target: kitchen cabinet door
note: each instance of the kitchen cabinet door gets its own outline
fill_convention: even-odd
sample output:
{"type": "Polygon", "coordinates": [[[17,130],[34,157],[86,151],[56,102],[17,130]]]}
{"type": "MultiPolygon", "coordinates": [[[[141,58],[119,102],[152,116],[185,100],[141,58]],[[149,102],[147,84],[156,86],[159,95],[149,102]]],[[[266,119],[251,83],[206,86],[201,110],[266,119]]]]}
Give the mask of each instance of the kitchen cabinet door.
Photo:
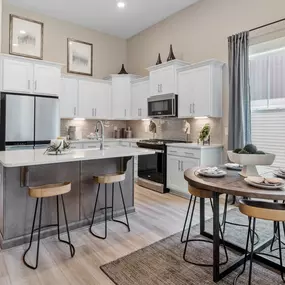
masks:
{"type": "Polygon", "coordinates": [[[95,119],[95,110],[97,101],[96,90],[96,83],[91,81],[85,80],[79,80],[78,97],[79,95],[79,112],[78,116],[82,118],[91,119],[95,119]]]}
{"type": "Polygon", "coordinates": [[[74,118],[78,116],[78,81],[77,79],[69,78],[62,78],[61,83],[60,102],[60,117],[63,118],[74,118]]]}
{"type": "Polygon", "coordinates": [[[180,158],[180,169],[181,177],[179,181],[179,189],[180,189],[182,193],[188,193],[188,183],[184,178],[184,171],[185,171],[192,168],[197,167],[200,165],[200,161],[199,159],[191,158],[180,158]]]}
{"type": "Polygon", "coordinates": [[[95,90],[96,101],[94,107],[95,111],[94,116],[99,119],[110,119],[111,117],[111,85],[107,83],[102,83],[96,82],[94,86],[95,90]]]}
{"type": "Polygon", "coordinates": [[[112,80],[112,117],[115,119],[126,119],[130,118],[131,96],[131,78],[127,76],[124,76],[120,77],[113,77],[112,80]]]}
{"type": "Polygon", "coordinates": [[[210,66],[202,66],[204,67],[197,68],[196,67],[195,72],[192,73],[192,78],[191,82],[193,83],[194,94],[193,95],[192,111],[193,115],[197,117],[204,116],[211,116],[211,100],[213,100],[212,96],[211,83],[211,77],[210,79],[211,71],[210,66]]]}
{"type": "Polygon", "coordinates": [[[59,67],[40,64],[35,64],[34,67],[34,83],[33,90],[35,94],[38,94],[59,96],[60,92],[61,71],[59,67]]]}
{"type": "Polygon", "coordinates": [[[33,64],[29,62],[11,59],[4,59],[3,62],[3,85],[2,87],[3,91],[13,92],[28,93],[32,93],[33,89],[32,87],[33,81],[33,64]]]}
{"type": "Polygon", "coordinates": [[[173,93],[177,93],[176,90],[176,74],[175,70],[173,66],[169,66],[151,72],[150,75],[150,80],[151,96],[161,95],[166,94],[173,93]]]}
{"type": "Polygon", "coordinates": [[[167,156],[167,188],[170,188],[168,189],[179,191],[181,186],[181,169],[180,171],[181,164],[180,157],[171,156],[167,156]]]}
{"type": "Polygon", "coordinates": [[[135,83],[133,83],[132,86],[131,91],[132,89],[131,96],[132,96],[131,101],[131,113],[132,119],[144,119],[148,117],[147,102],[148,97],[150,97],[149,80],[141,82],[135,83]]]}

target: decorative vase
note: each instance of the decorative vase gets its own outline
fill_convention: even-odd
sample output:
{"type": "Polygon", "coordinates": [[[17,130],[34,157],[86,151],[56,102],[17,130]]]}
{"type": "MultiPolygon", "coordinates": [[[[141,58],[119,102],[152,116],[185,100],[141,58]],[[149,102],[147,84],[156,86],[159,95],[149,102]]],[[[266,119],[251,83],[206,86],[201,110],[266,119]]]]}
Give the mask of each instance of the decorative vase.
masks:
{"type": "Polygon", "coordinates": [[[158,57],[156,64],[157,65],[162,64],[161,56],[159,52],[158,57]]]}
{"type": "Polygon", "coordinates": [[[169,54],[167,60],[168,61],[175,60],[176,59],[174,54],[172,45],[171,43],[170,48],[169,54]]]}
{"type": "Polygon", "coordinates": [[[118,74],[128,74],[128,73],[125,69],[124,65],[123,63],[120,71],[118,74]]]}

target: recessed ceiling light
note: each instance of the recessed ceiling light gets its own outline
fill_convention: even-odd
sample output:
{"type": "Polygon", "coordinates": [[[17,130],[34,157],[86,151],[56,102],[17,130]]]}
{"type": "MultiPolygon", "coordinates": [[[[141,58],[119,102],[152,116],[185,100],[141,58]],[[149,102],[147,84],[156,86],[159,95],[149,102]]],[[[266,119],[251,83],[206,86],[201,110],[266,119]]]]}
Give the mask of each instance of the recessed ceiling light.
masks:
{"type": "Polygon", "coordinates": [[[18,46],[18,44],[17,43],[13,43],[13,46],[18,46]]]}
{"type": "Polygon", "coordinates": [[[22,30],[20,30],[21,35],[22,34],[26,34],[26,31],[22,30]]]}
{"type": "Polygon", "coordinates": [[[118,1],[117,3],[117,7],[121,9],[125,8],[126,4],[124,1],[118,1]]]}

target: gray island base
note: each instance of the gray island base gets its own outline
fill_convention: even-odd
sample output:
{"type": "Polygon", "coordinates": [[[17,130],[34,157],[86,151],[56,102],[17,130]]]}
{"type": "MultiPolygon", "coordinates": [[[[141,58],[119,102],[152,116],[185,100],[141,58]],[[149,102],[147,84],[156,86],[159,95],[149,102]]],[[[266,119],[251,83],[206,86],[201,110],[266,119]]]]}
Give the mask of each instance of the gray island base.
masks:
{"type": "MultiPolygon", "coordinates": [[[[6,167],[2,159],[0,169],[1,176],[0,197],[0,216],[1,248],[6,249],[29,242],[32,225],[36,199],[29,197],[28,192],[28,186],[35,186],[65,182],[71,182],[72,186],[71,190],[68,194],[64,195],[68,221],[70,230],[88,225],[91,221],[98,185],[94,183],[93,176],[120,172],[125,171],[126,175],[126,179],[122,182],[122,186],[127,210],[128,213],[134,212],[134,181],[133,156],[116,157],[110,158],[105,154],[103,159],[92,159],[91,150],[87,156],[91,158],[78,161],[59,162],[48,164],[42,164],[32,165],[31,161],[27,165],[12,167],[6,167]]],[[[43,199],[43,207],[42,226],[56,224],[56,197],[43,199]]],[[[115,183],[114,214],[116,217],[124,215],[123,206],[120,195],[119,186],[115,183]]],[[[100,209],[104,207],[105,191],[100,191],[95,220],[95,224],[104,220],[104,210],[100,209]]],[[[41,237],[44,238],[57,233],[56,228],[46,228],[41,231],[41,237]]],[[[60,219],[61,231],[65,233],[64,219],[60,202],[60,219]]],[[[111,206],[111,185],[107,185],[107,198],[108,206],[111,206]]],[[[36,228],[38,225],[38,216],[36,222],[36,228]]],[[[34,239],[37,237],[37,232],[35,232],[34,239]]],[[[5,152],[0,152],[0,161],[1,155],[5,152]]]]}

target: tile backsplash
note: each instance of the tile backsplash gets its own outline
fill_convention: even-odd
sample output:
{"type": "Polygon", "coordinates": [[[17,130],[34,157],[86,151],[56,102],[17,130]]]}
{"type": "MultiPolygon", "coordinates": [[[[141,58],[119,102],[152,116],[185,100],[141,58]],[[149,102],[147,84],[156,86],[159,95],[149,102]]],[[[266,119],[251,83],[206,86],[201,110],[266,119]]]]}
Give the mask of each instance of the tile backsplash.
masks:
{"type": "MultiPolygon", "coordinates": [[[[153,138],[153,134],[148,131],[149,121],[104,121],[105,131],[105,137],[110,138],[114,137],[114,127],[117,127],[119,129],[124,128],[131,127],[133,134],[133,138],[153,138]]],[[[157,133],[155,137],[161,139],[171,139],[186,140],[186,136],[183,130],[185,120],[181,119],[155,119],[154,121],[157,126],[157,133]]],[[[218,118],[207,118],[205,119],[187,119],[191,126],[191,134],[189,135],[189,139],[194,142],[196,142],[199,135],[200,131],[205,124],[209,123],[211,127],[211,143],[221,143],[221,145],[223,141],[222,130],[222,119],[218,118]]],[[[61,135],[66,137],[69,125],[76,126],[78,130],[81,130],[83,139],[90,133],[94,132],[96,120],[91,120],[79,121],[62,119],[61,122],[61,135]]]]}

